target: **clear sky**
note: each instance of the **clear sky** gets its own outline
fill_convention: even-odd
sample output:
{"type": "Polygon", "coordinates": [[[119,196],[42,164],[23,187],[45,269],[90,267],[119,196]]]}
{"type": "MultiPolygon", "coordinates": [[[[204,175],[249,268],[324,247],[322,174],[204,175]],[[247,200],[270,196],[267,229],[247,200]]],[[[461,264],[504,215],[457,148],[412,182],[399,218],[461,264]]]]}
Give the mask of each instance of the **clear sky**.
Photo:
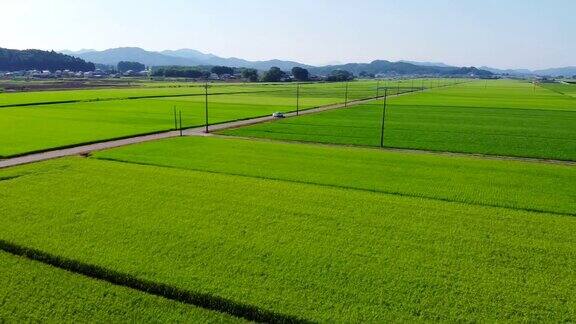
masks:
{"type": "Polygon", "coordinates": [[[238,57],[252,60],[287,59],[313,64],[340,62],[368,62],[375,59],[399,60],[436,61],[462,66],[477,66],[486,65],[501,68],[541,68],[576,65],[576,0],[288,0],[1,0],[0,47],[14,48],[67,49],[77,50],[82,48],[99,49],[126,46],[135,46],[150,50],[191,48],[225,57],[238,57]]]}

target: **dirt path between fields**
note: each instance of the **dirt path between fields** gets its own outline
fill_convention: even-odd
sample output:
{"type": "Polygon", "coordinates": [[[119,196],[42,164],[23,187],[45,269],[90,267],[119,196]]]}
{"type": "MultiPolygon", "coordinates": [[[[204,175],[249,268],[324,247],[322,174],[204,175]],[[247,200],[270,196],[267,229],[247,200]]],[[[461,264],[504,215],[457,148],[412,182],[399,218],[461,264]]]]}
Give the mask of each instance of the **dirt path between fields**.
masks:
{"type": "MultiPolygon", "coordinates": [[[[168,131],[154,134],[144,135],[138,135],[122,139],[104,141],[92,144],[80,145],[68,148],[49,150],[44,152],[34,153],[6,159],[0,159],[0,169],[25,164],[68,156],[79,155],[85,155],[95,151],[103,150],[123,146],[145,142],[180,136],[180,131],[168,131]]],[[[209,132],[239,127],[271,121],[277,118],[270,116],[265,116],[211,125],[209,127],[209,132]]],[[[343,103],[330,105],[299,111],[299,115],[316,113],[328,110],[363,104],[380,99],[382,97],[351,101],[346,104],[343,103]]],[[[205,126],[190,128],[182,130],[182,136],[201,136],[210,135],[205,133],[205,126]]],[[[296,116],[296,112],[285,113],[286,117],[296,116]]],[[[405,92],[403,95],[409,94],[405,92]]]]}

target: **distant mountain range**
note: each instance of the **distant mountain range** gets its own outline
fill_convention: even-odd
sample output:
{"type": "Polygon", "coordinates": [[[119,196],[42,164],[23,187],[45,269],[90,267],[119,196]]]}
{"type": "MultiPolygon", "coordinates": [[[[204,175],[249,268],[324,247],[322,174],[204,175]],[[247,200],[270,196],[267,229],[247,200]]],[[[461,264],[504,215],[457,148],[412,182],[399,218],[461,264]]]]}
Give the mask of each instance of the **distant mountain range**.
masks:
{"type": "Polygon", "coordinates": [[[376,74],[380,73],[402,75],[412,74],[431,75],[467,75],[472,74],[483,76],[488,76],[492,73],[472,68],[459,68],[440,63],[392,62],[381,60],[374,61],[370,63],[354,63],[322,66],[318,67],[297,62],[280,60],[250,61],[238,58],[225,58],[191,49],[167,50],[158,52],[150,51],[135,47],[122,47],[102,51],[84,50],[75,52],[64,50],[60,52],[76,56],[90,62],[101,64],[115,65],[120,61],[134,61],[142,63],[148,66],[161,66],[176,65],[180,66],[217,65],[246,68],[254,68],[260,70],[267,70],[272,67],[278,67],[283,70],[289,70],[296,66],[308,69],[314,75],[327,75],[338,69],[345,70],[357,74],[361,72],[376,74]]]}
{"type": "Polygon", "coordinates": [[[402,60],[398,62],[407,63],[408,63],[421,66],[441,67],[455,67],[453,66],[438,62],[420,62],[412,61],[402,60]]]}
{"type": "MultiPolygon", "coordinates": [[[[572,77],[572,76],[576,75],[576,66],[563,67],[557,68],[542,69],[538,70],[520,69],[502,69],[494,68],[486,66],[482,66],[478,69],[489,71],[495,74],[501,75],[524,76],[551,76],[555,77],[560,76],[572,77]]],[[[449,67],[454,67],[443,63],[421,62],[407,61],[399,61],[417,65],[426,66],[449,67]]]]}
{"type": "Polygon", "coordinates": [[[373,73],[396,74],[400,75],[413,74],[463,75],[473,73],[477,75],[486,76],[493,74],[505,74],[521,76],[538,75],[544,75],[557,76],[561,75],[568,76],[576,75],[576,67],[567,67],[533,71],[525,69],[517,69],[503,70],[484,66],[477,69],[471,67],[461,68],[442,63],[430,62],[401,61],[393,62],[382,60],[377,60],[370,63],[353,63],[322,66],[314,66],[292,61],[279,60],[251,61],[235,57],[225,58],[212,54],[208,54],[192,49],[167,50],[158,52],[145,50],[137,47],[123,47],[100,51],[85,49],[75,51],[61,50],[60,53],[76,56],[90,62],[101,64],[115,65],[120,61],[136,61],[149,66],[160,66],[177,65],[181,66],[218,65],[266,70],[274,66],[286,71],[296,66],[308,69],[314,74],[325,75],[336,69],[346,70],[357,74],[361,72],[373,73]]]}
{"type": "Polygon", "coordinates": [[[210,65],[219,65],[235,67],[253,68],[261,70],[267,70],[271,67],[275,66],[284,70],[288,70],[295,66],[307,68],[312,66],[296,62],[276,60],[260,61],[250,61],[233,57],[229,58],[224,58],[211,54],[206,54],[196,50],[191,49],[167,50],[159,52],[149,51],[135,47],[123,47],[98,51],[90,51],[84,50],[77,52],[64,50],[59,52],[66,54],[72,55],[94,63],[111,65],[115,65],[120,61],[136,61],[144,64],[148,66],[163,66],[174,65],[187,66],[210,65]]]}
{"type": "Polygon", "coordinates": [[[486,70],[496,74],[504,75],[523,76],[536,76],[534,75],[543,76],[550,76],[555,77],[562,76],[571,77],[576,75],[576,66],[570,67],[566,67],[543,69],[539,70],[519,69],[499,69],[482,66],[480,69],[486,70]]]}
{"type": "Polygon", "coordinates": [[[392,62],[384,60],[376,60],[370,63],[351,63],[340,65],[330,65],[322,67],[314,67],[309,69],[312,74],[321,75],[326,75],[335,70],[345,70],[358,75],[362,72],[367,73],[374,74],[411,75],[431,75],[454,76],[469,76],[471,75],[483,77],[491,77],[493,73],[472,67],[456,67],[448,66],[422,65],[404,62],[392,62]]]}
{"type": "Polygon", "coordinates": [[[567,77],[572,76],[576,76],[576,66],[573,66],[569,67],[553,68],[547,69],[534,71],[536,74],[541,75],[561,76],[565,76],[567,77]]]}

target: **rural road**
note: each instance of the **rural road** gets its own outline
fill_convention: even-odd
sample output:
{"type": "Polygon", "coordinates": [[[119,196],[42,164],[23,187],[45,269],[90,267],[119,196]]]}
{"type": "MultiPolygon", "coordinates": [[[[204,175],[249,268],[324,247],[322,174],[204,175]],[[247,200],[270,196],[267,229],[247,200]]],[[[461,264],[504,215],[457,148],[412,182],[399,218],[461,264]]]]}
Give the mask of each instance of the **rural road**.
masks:
{"type": "MultiPolygon", "coordinates": [[[[180,131],[167,131],[159,133],[147,135],[140,135],[122,139],[105,141],[93,144],[79,145],[74,147],[30,154],[17,157],[0,160],[0,169],[20,165],[68,156],[83,155],[96,151],[145,142],[180,136],[180,131]]],[[[570,165],[576,165],[576,162],[570,161],[530,158],[506,156],[499,156],[476,154],[444,152],[421,150],[386,148],[384,150],[420,154],[440,154],[456,156],[466,156],[489,159],[508,160],[553,164],[570,165]]],[[[265,116],[236,121],[229,122],[208,126],[211,132],[234,128],[272,121],[277,119],[271,116],[265,116]]],[[[344,108],[346,104],[340,103],[300,111],[298,115],[304,115],[322,112],[333,109],[344,108]]],[[[183,130],[182,135],[187,136],[204,136],[211,135],[205,133],[205,126],[189,128],[183,130]]],[[[382,97],[352,101],[348,102],[346,106],[351,106],[358,105],[381,99],[382,97]]],[[[285,113],[285,117],[292,117],[296,116],[296,112],[285,113]]],[[[391,95],[388,97],[407,95],[412,92],[408,92],[396,95],[391,95]]],[[[322,145],[331,145],[329,144],[319,144],[322,145]]]]}
{"type": "MultiPolygon", "coordinates": [[[[38,153],[34,153],[17,157],[0,160],[0,169],[25,164],[68,156],[87,154],[96,151],[145,142],[180,136],[180,131],[168,131],[154,134],[137,136],[116,140],[104,141],[92,144],[80,145],[71,148],[57,149],[38,153]]],[[[274,120],[275,118],[271,116],[267,116],[229,122],[209,126],[209,131],[217,131],[231,128],[235,128],[274,120]]],[[[299,115],[303,115],[321,112],[332,109],[342,108],[346,105],[342,103],[340,104],[333,104],[305,110],[299,112],[299,115]]],[[[200,136],[206,135],[204,126],[184,129],[182,135],[189,136],[200,136]]],[[[370,102],[383,97],[373,98],[353,101],[349,101],[347,106],[352,106],[370,102]]],[[[286,117],[296,116],[296,112],[285,113],[286,117]]]]}

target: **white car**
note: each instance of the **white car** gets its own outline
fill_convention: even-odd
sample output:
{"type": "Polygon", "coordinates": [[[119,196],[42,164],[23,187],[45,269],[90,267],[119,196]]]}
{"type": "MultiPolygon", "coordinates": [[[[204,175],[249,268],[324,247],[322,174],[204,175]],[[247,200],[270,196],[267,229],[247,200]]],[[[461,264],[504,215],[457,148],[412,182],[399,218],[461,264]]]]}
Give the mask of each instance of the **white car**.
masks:
{"type": "Polygon", "coordinates": [[[283,118],[285,117],[283,113],[281,112],[274,112],[272,115],[272,117],[279,118],[283,118]]]}

